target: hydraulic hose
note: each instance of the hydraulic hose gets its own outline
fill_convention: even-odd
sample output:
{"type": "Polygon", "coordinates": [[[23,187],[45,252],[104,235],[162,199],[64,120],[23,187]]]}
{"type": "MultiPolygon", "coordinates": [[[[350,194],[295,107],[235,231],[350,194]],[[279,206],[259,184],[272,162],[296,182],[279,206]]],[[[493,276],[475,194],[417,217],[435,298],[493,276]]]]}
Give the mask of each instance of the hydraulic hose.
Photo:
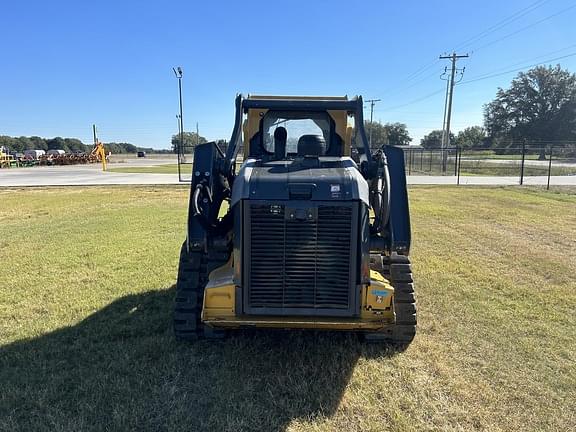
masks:
{"type": "Polygon", "coordinates": [[[391,200],[390,185],[390,176],[385,157],[382,153],[375,154],[375,158],[379,163],[378,176],[372,181],[371,186],[372,205],[375,215],[374,228],[376,232],[383,233],[390,216],[390,204],[391,200]]]}
{"type": "Polygon", "coordinates": [[[196,217],[204,229],[210,232],[214,231],[218,227],[210,221],[206,215],[202,212],[202,208],[200,202],[202,195],[203,190],[206,191],[209,200],[212,201],[212,196],[206,185],[199,183],[195,188],[192,198],[192,202],[193,216],[196,217]]]}
{"type": "Polygon", "coordinates": [[[383,206],[382,214],[381,219],[381,232],[388,222],[390,214],[391,195],[390,188],[390,177],[388,168],[387,161],[384,161],[383,174],[384,187],[383,206]]]}
{"type": "Polygon", "coordinates": [[[203,187],[203,185],[199,183],[196,187],[194,191],[192,200],[193,214],[195,216],[202,215],[201,209],[200,206],[200,201],[201,191],[203,187]]]}

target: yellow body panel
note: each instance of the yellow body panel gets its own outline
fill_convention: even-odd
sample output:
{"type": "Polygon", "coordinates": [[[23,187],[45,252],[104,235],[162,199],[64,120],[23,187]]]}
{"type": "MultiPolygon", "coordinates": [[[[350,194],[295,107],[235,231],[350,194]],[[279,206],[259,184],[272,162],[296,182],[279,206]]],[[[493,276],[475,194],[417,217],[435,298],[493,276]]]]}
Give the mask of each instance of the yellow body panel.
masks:
{"type": "Polygon", "coordinates": [[[209,276],[209,281],[205,289],[202,312],[202,320],[209,320],[215,318],[235,318],[235,286],[233,282],[233,268],[230,260],[227,264],[213,271],[209,276]]]}
{"type": "Polygon", "coordinates": [[[232,263],[230,262],[211,273],[205,290],[202,314],[202,321],[211,326],[231,328],[248,327],[288,328],[338,330],[379,330],[394,323],[395,317],[393,306],[394,288],[377,272],[371,271],[371,285],[362,287],[361,300],[361,314],[359,318],[309,317],[263,316],[235,316],[235,286],[233,282],[233,270],[232,263]]]}
{"type": "Polygon", "coordinates": [[[350,156],[351,140],[352,134],[348,135],[348,112],[344,111],[329,110],[328,112],[330,116],[331,116],[335,123],[335,130],[338,135],[342,138],[344,144],[343,147],[343,156],[350,156]]]}
{"type": "Polygon", "coordinates": [[[259,130],[260,126],[260,121],[262,118],[268,111],[267,109],[249,109],[248,112],[247,118],[244,124],[244,135],[243,139],[244,147],[244,155],[250,155],[250,141],[259,130]]]}
{"type": "Polygon", "coordinates": [[[386,279],[378,272],[371,270],[371,284],[362,288],[362,296],[361,319],[374,319],[379,318],[393,321],[394,319],[393,301],[394,289],[386,279]]]}
{"type": "Polygon", "coordinates": [[[380,330],[387,326],[392,324],[392,322],[378,321],[366,321],[355,319],[314,318],[298,317],[238,317],[233,319],[221,318],[216,318],[204,321],[207,325],[220,328],[231,328],[231,329],[243,327],[289,329],[309,329],[332,330],[380,330]]]}

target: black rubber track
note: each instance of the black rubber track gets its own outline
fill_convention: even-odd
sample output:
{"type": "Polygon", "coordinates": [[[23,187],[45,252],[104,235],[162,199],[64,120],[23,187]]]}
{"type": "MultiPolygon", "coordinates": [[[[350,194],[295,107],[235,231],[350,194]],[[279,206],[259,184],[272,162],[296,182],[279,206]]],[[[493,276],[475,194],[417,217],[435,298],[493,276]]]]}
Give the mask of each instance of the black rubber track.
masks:
{"type": "Polygon", "coordinates": [[[396,344],[399,348],[404,349],[411,343],[415,336],[417,323],[414,282],[412,274],[410,261],[408,257],[399,255],[390,256],[382,256],[382,265],[372,266],[372,269],[380,272],[384,277],[390,281],[395,290],[394,301],[394,305],[396,316],[396,323],[393,327],[379,332],[369,333],[365,333],[365,340],[373,342],[384,342],[396,344]]]}
{"type": "Polygon", "coordinates": [[[188,252],[185,241],[181,248],[174,304],[174,330],[176,338],[182,340],[195,340],[199,338],[214,338],[223,337],[225,333],[221,331],[216,331],[206,326],[201,322],[201,318],[204,290],[208,280],[208,276],[211,271],[227,262],[227,256],[211,256],[202,252],[188,252]]]}

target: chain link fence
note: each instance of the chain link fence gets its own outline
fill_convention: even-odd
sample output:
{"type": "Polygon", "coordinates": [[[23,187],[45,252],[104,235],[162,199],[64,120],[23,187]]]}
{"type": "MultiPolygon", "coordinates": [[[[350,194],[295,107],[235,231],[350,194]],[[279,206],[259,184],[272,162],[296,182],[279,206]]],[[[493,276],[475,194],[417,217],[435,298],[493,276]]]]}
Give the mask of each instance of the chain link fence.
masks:
{"type": "Polygon", "coordinates": [[[458,185],[462,176],[517,177],[520,185],[530,182],[531,177],[545,178],[548,189],[555,176],[576,176],[576,143],[567,143],[560,145],[530,145],[524,144],[519,146],[485,149],[452,147],[444,149],[405,148],[406,175],[456,176],[458,185]]]}
{"type": "MultiPolygon", "coordinates": [[[[545,183],[548,189],[553,182],[555,176],[576,176],[576,143],[565,143],[563,144],[526,144],[504,147],[485,149],[453,147],[442,149],[426,149],[419,147],[405,147],[405,167],[407,176],[454,176],[457,184],[460,184],[460,177],[471,177],[475,176],[516,178],[520,185],[530,183],[531,178],[539,176],[539,184],[545,183]]],[[[195,145],[188,145],[178,146],[178,170],[180,182],[190,182],[192,177],[193,155],[195,145]]],[[[221,150],[226,153],[227,143],[223,141],[218,143],[221,150]]]]}

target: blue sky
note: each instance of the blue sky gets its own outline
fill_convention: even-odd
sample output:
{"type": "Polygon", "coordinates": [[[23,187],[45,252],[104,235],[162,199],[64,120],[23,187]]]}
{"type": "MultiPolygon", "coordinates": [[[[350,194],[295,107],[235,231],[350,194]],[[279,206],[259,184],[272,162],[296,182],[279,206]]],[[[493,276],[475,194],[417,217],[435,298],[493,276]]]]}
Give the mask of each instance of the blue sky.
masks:
{"type": "Polygon", "coordinates": [[[193,130],[198,121],[201,134],[210,139],[229,138],[233,122],[233,101],[236,93],[349,95],[362,94],[365,99],[382,98],[375,108],[374,120],[406,123],[415,143],[430,130],[442,127],[445,82],[438,77],[449,61],[438,61],[438,55],[454,50],[472,55],[457,65],[467,68],[461,85],[456,88],[453,116],[453,131],[482,122],[482,105],[493,99],[498,87],[507,87],[517,72],[490,75],[568,55],[552,62],[576,73],[576,43],[576,1],[561,0],[519,1],[356,1],[177,1],[169,2],[127,1],[18,1],[1,2],[0,46],[3,60],[0,66],[0,135],[27,135],[76,137],[90,143],[92,122],[98,125],[101,141],[129,142],[146,147],[168,148],[171,135],[177,131],[178,93],[172,66],[183,67],[184,121],[186,130],[193,130]]]}

